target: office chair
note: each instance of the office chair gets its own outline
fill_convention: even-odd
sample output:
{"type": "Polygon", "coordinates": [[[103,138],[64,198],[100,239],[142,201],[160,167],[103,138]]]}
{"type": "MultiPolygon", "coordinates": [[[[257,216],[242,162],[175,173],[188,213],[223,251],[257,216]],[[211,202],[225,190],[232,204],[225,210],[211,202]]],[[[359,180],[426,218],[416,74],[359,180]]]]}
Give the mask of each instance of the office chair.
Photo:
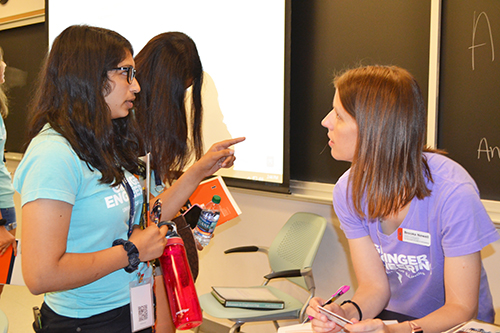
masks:
{"type": "Polygon", "coordinates": [[[277,329],[279,328],[277,321],[287,319],[298,319],[302,321],[306,315],[305,311],[310,300],[315,294],[315,285],[312,270],[312,265],[326,228],[327,220],[321,216],[310,213],[298,212],[291,216],[273,241],[270,247],[247,246],[228,249],[224,253],[263,252],[267,254],[272,273],[264,276],[264,281],[261,287],[269,289],[274,295],[285,302],[284,308],[277,310],[261,310],[223,307],[210,292],[199,297],[200,304],[204,312],[216,318],[224,318],[235,322],[229,333],[240,332],[240,328],[245,322],[272,321],[277,329]],[[269,281],[276,278],[284,278],[308,291],[309,296],[306,302],[302,302],[283,291],[268,285],[269,281]]]}
{"type": "Polygon", "coordinates": [[[7,333],[8,331],[9,323],[7,317],[3,311],[1,309],[0,311],[0,333],[7,333]]]}

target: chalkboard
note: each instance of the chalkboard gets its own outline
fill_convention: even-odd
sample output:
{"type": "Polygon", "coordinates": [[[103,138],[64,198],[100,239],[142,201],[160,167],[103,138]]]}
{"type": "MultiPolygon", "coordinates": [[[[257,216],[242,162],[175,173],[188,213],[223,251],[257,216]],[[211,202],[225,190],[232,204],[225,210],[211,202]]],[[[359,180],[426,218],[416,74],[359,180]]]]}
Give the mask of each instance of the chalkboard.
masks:
{"type": "Polygon", "coordinates": [[[426,98],[428,88],[431,0],[376,0],[372,1],[360,0],[292,0],[291,86],[290,153],[290,171],[291,179],[329,183],[335,183],[341,174],[349,167],[349,163],[333,161],[327,142],[326,130],[319,123],[331,109],[334,92],[332,83],[333,73],[360,65],[382,64],[387,65],[397,65],[407,69],[416,77],[426,98]]]}
{"type": "Polygon", "coordinates": [[[500,2],[492,0],[464,0],[460,1],[442,1],[442,14],[439,105],[438,112],[438,146],[449,152],[449,156],[463,165],[476,181],[483,199],[500,200],[500,59],[498,59],[500,48],[500,2]]]}
{"type": "Polygon", "coordinates": [[[48,49],[48,41],[45,23],[31,25],[0,31],[0,45],[4,51],[4,59],[7,65],[6,75],[5,73],[6,83],[8,89],[6,93],[9,101],[9,115],[5,121],[7,132],[6,150],[9,152],[24,152],[26,139],[27,106],[32,98],[35,82],[48,49]]]}

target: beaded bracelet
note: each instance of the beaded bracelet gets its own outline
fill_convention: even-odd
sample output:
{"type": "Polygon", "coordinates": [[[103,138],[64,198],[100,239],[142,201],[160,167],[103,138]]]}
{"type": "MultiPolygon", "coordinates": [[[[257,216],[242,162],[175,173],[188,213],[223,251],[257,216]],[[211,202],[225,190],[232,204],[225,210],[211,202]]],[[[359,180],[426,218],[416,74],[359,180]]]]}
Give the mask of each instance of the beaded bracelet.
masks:
{"type": "Polygon", "coordinates": [[[353,305],[357,309],[359,316],[359,321],[363,320],[362,319],[362,312],[359,306],[354,301],[348,300],[346,300],[341,303],[341,306],[347,303],[349,303],[353,305]]]}

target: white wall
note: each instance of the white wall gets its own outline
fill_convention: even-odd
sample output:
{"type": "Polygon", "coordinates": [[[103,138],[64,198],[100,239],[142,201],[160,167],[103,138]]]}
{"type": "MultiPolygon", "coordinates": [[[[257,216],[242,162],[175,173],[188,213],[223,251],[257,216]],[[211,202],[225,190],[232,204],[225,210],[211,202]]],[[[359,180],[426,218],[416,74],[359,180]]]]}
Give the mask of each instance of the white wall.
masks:
{"type": "Polygon", "coordinates": [[[44,7],[45,9],[45,0],[11,0],[2,6],[0,3],[0,30],[8,29],[31,24],[43,22],[45,19],[44,7]]]}

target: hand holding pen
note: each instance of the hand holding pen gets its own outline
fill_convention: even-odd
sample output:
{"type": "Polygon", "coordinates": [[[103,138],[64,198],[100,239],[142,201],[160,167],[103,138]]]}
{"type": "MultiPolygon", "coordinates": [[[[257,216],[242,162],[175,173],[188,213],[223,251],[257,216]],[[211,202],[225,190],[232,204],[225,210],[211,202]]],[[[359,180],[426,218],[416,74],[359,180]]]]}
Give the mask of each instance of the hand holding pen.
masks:
{"type": "MultiPolygon", "coordinates": [[[[328,300],[321,305],[323,307],[333,302],[338,298],[347,292],[350,288],[348,285],[343,285],[345,286],[340,287],[328,300]]],[[[306,318],[302,324],[303,324],[313,319],[315,317],[309,316],[306,318]]]]}

